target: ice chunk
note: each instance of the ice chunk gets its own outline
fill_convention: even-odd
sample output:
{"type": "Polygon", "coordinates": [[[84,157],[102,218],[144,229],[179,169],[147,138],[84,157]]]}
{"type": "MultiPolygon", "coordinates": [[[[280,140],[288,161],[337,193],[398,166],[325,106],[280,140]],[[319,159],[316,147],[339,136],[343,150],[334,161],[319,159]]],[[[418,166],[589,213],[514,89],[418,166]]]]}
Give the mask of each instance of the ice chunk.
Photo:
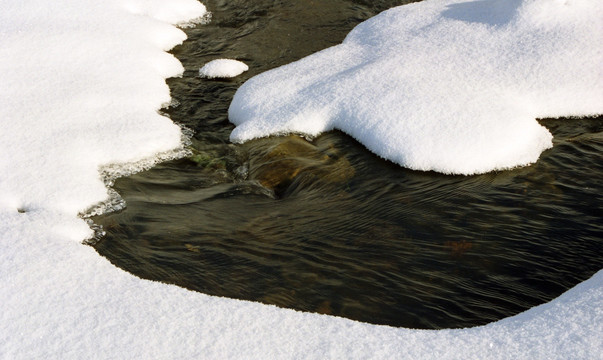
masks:
{"type": "Polygon", "coordinates": [[[199,71],[199,76],[207,78],[230,78],[235,77],[248,70],[248,66],[243,62],[231,59],[217,59],[211,61],[203,66],[199,71]]]}
{"type": "Polygon", "coordinates": [[[402,6],[389,10],[357,26],[342,43],[288,65],[261,74],[249,80],[237,91],[229,110],[229,118],[237,126],[230,136],[234,143],[274,134],[301,133],[312,135],[338,128],[355,138],[376,154],[411,169],[436,171],[455,174],[474,174],[534,163],[542,151],[552,146],[552,135],[535,118],[603,114],[603,8],[601,1],[579,0],[556,1],[542,0],[514,0],[440,1],[436,0],[402,6]]]}

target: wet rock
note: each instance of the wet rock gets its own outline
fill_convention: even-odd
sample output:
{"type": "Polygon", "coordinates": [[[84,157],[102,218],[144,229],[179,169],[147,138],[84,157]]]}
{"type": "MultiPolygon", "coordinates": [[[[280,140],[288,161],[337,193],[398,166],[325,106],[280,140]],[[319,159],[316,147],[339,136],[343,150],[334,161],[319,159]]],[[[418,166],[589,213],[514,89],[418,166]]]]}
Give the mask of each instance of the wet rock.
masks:
{"type": "Polygon", "coordinates": [[[259,157],[254,159],[249,171],[250,177],[258,181],[265,187],[273,190],[278,194],[284,194],[289,187],[296,182],[303,187],[316,183],[327,184],[341,184],[352,178],[355,172],[349,161],[335,152],[332,148],[320,148],[298,136],[287,136],[280,139],[279,143],[271,147],[259,157]]]}
{"type": "Polygon", "coordinates": [[[249,169],[247,165],[245,164],[244,164],[235,169],[235,176],[240,180],[246,180],[248,177],[249,173],[249,169]]]}

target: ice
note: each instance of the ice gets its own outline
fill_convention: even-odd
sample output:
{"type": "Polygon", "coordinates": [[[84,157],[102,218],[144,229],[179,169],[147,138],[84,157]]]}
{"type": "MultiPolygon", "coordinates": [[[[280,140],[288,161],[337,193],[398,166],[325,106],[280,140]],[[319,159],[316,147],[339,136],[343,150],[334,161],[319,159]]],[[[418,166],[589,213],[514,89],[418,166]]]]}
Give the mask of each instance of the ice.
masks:
{"type": "MultiPolygon", "coordinates": [[[[184,33],[167,23],[180,23],[203,16],[205,8],[194,0],[21,1],[7,0],[0,3],[0,208],[0,359],[214,359],[235,358],[258,359],[300,358],[362,359],[366,358],[451,359],[485,358],[512,359],[598,359],[603,351],[603,270],[553,301],[519,315],[482,327],[461,330],[423,331],[365,324],[345,319],[278,308],[256,303],[213,297],[153,281],[142,280],[113,266],[82,241],[94,234],[86,222],[77,213],[110,197],[99,172],[130,172],[145,167],[181,145],[181,130],[156,111],[171,99],[164,78],[182,73],[181,64],[164,51],[184,40],[184,33]],[[110,164],[135,162],[121,167],[110,164]]],[[[452,9],[444,2],[428,2],[411,7],[419,18],[452,9]]],[[[453,12],[458,17],[467,16],[461,7],[453,12]]],[[[570,7],[559,21],[573,17],[570,7]]],[[[480,22],[466,26],[490,26],[480,22]]]]}
{"type": "Polygon", "coordinates": [[[199,76],[207,78],[230,78],[235,77],[241,74],[249,69],[247,65],[243,62],[231,59],[217,59],[211,61],[203,66],[199,71],[199,76]]]}
{"type": "Polygon", "coordinates": [[[241,142],[260,137],[290,133],[314,135],[338,128],[355,138],[376,154],[408,168],[466,175],[516,167],[535,162],[542,151],[552,146],[552,135],[535,120],[546,117],[585,116],[603,113],[603,2],[583,0],[552,1],[548,0],[479,0],[475,1],[427,1],[391,9],[357,26],[342,43],[293,63],[261,74],[249,80],[238,90],[229,110],[229,118],[237,126],[230,136],[232,141],[241,142]]]}

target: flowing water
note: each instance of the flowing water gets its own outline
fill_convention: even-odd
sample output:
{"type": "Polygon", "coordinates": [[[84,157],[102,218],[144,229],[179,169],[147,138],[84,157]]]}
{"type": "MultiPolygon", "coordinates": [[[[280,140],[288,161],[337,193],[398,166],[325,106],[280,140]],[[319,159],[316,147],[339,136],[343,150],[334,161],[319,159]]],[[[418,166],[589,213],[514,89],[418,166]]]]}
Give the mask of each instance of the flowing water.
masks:
{"type": "Polygon", "coordinates": [[[540,121],[555,135],[555,145],[533,166],[476,176],[447,176],[430,172],[410,171],[378,158],[342,132],[330,132],[311,140],[294,136],[260,139],[237,146],[227,141],[233,127],[227,120],[227,108],[236,89],[251,76],[338,43],[359,22],[403,1],[218,0],[204,2],[213,13],[212,23],[187,30],[190,39],[173,51],[186,68],[183,78],[168,80],[177,104],[165,110],[172,119],[194,131],[191,157],[163,163],[148,171],[117,180],[113,188],[127,201],[126,209],[92,218],[107,234],[94,244],[98,252],[120,267],[140,277],[171,283],[209,294],[256,301],[306,311],[342,316],[372,323],[419,328],[454,328],[485,324],[551,300],[603,267],[603,227],[601,206],[603,198],[603,118],[544,120],[540,121]],[[250,65],[249,72],[230,80],[199,79],[196,71],[209,60],[222,57],[239,59],[250,65]]]}

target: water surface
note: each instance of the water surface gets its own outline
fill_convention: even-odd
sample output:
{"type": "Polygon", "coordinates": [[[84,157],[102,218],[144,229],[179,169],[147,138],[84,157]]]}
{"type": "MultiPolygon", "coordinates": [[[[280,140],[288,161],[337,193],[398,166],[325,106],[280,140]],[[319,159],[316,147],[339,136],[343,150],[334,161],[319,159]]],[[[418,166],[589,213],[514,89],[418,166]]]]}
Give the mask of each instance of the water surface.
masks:
{"type": "Polygon", "coordinates": [[[212,23],[187,30],[190,39],[173,51],[186,67],[184,77],[168,81],[178,105],[165,110],[169,117],[195,131],[190,158],[163,163],[151,170],[117,180],[114,187],[128,203],[124,210],[93,218],[107,233],[93,246],[116,265],[140,277],[172,283],[208,294],[251,300],[301,310],[330,314],[373,323],[418,328],[454,328],[484,324],[514,314],[554,298],[603,267],[602,182],[603,118],[542,120],[555,136],[555,147],[545,152],[537,164],[513,170],[468,177],[407,170],[381,159],[341,132],[330,132],[311,140],[293,136],[260,139],[236,146],[227,141],[233,127],[227,120],[227,108],[236,90],[248,77],[336,44],[359,22],[403,1],[251,1],[204,1],[213,14],[212,23]],[[249,63],[250,71],[229,81],[198,79],[197,70],[208,61],[220,57],[234,58],[249,63]]]}

